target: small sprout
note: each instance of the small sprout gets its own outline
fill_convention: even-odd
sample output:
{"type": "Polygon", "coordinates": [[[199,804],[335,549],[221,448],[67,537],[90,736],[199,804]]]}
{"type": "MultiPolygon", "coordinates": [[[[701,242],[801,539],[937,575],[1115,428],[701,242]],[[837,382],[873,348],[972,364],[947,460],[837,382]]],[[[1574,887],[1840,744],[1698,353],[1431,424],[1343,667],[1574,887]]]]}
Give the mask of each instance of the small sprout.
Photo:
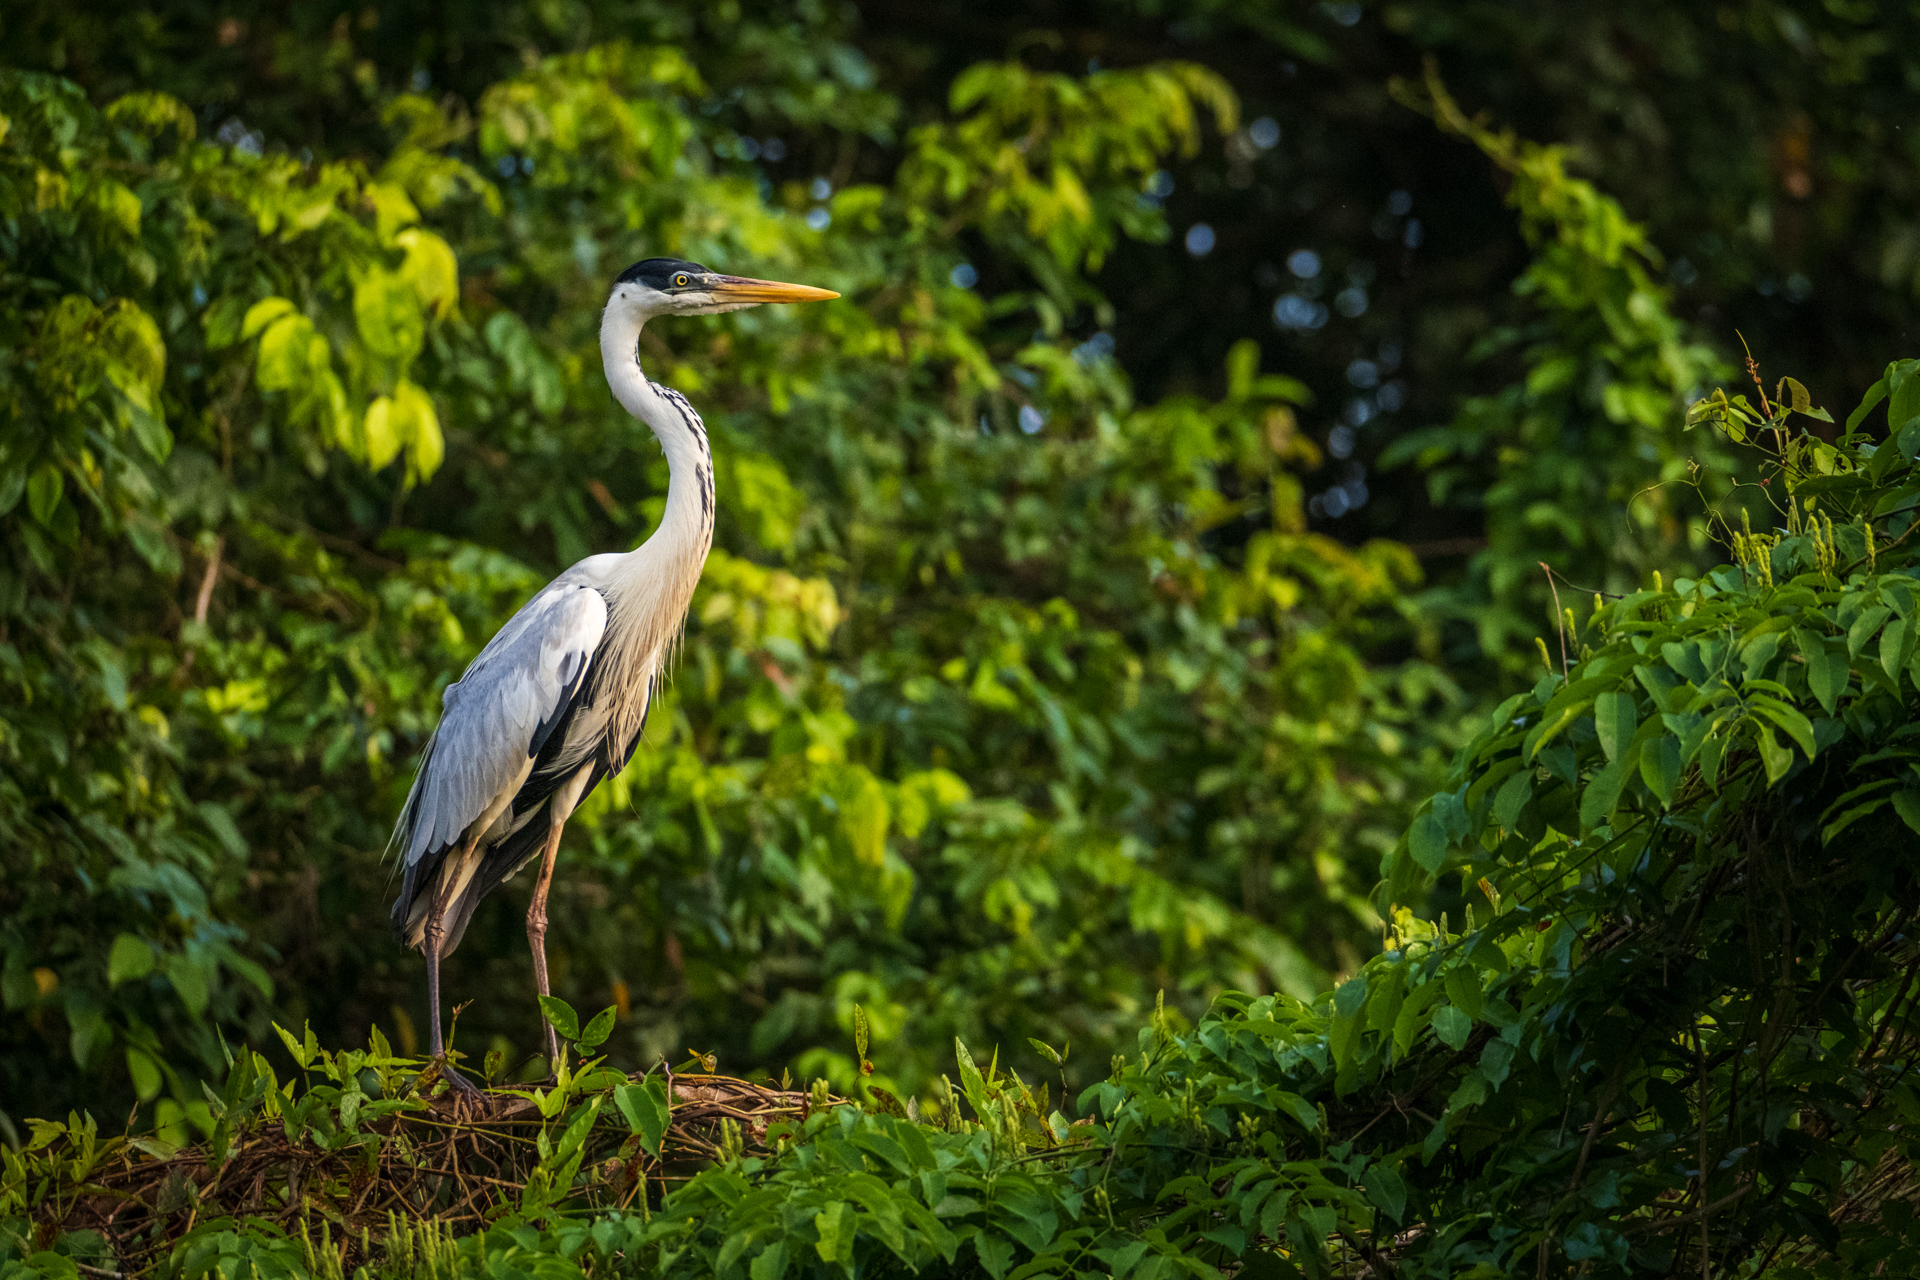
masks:
{"type": "Polygon", "coordinates": [[[871,1075],[874,1070],[873,1064],[866,1059],[870,1041],[870,1027],[867,1015],[863,1007],[856,1004],[853,1011],[854,1017],[854,1038],[860,1073],[864,1075],[871,1075]]]}

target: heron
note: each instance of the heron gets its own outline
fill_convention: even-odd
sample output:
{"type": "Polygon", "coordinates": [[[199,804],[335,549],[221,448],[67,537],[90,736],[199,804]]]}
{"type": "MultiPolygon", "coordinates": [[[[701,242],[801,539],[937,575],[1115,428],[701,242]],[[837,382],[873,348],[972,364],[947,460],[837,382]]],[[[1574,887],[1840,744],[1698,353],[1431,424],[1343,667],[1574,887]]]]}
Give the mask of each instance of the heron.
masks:
{"type": "MultiPolygon", "coordinates": [[[[425,750],[392,838],[403,879],[391,916],[396,935],[426,956],[431,1058],[457,1096],[471,1103],[480,1091],[448,1062],[441,1021],[440,963],[457,947],[480,900],[536,859],[540,859],[525,924],[538,995],[551,995],[546,956],[547,900],[564,826],[579,804],[605,777],[626,767],[638,743],[656,683],[682,626],[710,548],[715,520],[714,463],[702,419],[683,395],[648,379],[638,360],[642,326],[657,316],[720,314],[761,305],[834,299],[837,292],[809,286],[726,275],[678,258],[649,258],[617,276],[600,321],[603,372],[617,403],[651,430],[669,465],[665,510],[653,533],[631,552],[590,555],[562,573],[515,612],[443,695],[442,714],[425,750]]],[[[555,1028],[542,1019],[549,1065],[559,1061],[555,1028]]]]}

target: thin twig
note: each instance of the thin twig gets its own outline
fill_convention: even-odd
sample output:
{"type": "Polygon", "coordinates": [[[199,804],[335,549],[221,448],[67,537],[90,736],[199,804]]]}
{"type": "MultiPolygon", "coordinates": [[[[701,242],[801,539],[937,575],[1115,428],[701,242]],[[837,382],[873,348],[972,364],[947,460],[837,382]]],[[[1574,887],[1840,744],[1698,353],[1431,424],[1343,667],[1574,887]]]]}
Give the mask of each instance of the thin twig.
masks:
{"type": "Polygon", "coordinates": [[[224,545],[224,534],[215,537],[212,551],[208,557],[204,575],[198,590],[194,612],[194,622],[202,626],[206,621],[212,594],[220,572],[224,545]]]}
{"type": "Polygon", "coordinates": [[[1537,562],[1547,576],[1554,603],[1555,619],[1562,659],[1562,674],[1564,679],[1570,675],[1570,665],[1568,659],[1566,628],[1553,572],[1545,561],[1537,562]]]}

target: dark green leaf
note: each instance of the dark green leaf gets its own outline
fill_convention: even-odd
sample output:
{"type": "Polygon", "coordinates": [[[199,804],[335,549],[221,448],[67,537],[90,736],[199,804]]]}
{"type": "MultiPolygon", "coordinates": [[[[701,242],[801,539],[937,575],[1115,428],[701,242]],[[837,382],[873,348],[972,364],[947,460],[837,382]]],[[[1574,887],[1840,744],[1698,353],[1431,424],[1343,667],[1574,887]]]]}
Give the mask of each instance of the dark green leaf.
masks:
{"type": "Polygon", "coordinates": [[[1439,1006],[1432,1013],[1431,1024],[1437,1037],[1451,1049],[1458,1050],[1464,1047],[1472,1032],[1472,1021],[1464,1011],[1455,1005],[1448,1004],[1439,1006]]]}
{"type": "Polygon", "coordinates": [[[1611,762],[1590,779],[1581,794],[1580,811],[1580,824],[1586,828],[1596,827],[1606,822],[1617,803],[1628,773],[1628,761],[1623,757],[1611,762]]]}
{"type": "Polygon", "coordinates": [[[629,1124],[631,1132],[639,1136],[643,1147],[649,1154],[657,1157],[670,1119],[670,1109],[665,1078],[655,1075],[650,1075],[638,1083],[619,1086],[614,1090],[614,1101],[629,1124]]]}
{"type": "Polygon", "coordinates": [[[1415,862],[1430,874],[1437,873],[1445,860],[1448,844],[1444,829],[1439,819],[1429,811],[1416,817],[1408,833],[1409,851],[1415,862]]]}

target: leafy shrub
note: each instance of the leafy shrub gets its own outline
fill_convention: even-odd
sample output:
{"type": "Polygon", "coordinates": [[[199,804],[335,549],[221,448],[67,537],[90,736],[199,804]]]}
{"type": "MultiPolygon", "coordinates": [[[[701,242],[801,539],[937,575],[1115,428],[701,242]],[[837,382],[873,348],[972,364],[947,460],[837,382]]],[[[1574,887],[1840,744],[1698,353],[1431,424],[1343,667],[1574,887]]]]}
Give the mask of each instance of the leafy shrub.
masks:
{"type": "MultiPolygon", "coordinates": [[[[1312,999],[1224,994],[1190,1030],[1162,1010],[1073,1106],[957,1047],[958,1085],[946,1078],[916,1115],[876,1088],[866,1102],[768,1128],[766,1152],[728,1143],[709,1167],[648,1212],[567,1214],[564,1195],[590,1196],[598,1174],[567,1162],[559,1184],[532,1179],[539,1206],[451,1247],[449,1272],[492,1270],[505,1255],[594,1274],[861,1274],[905,1268],[927,1273],[1160,1275],[1242,1268],[1255,1275],[1632,1276],[1720,1268],[1781,1277],[1911,1271],[1920,1255],[1911,1198],[1920,1193],[1903,1119],[1919,1103],[1912,1074],[1920,775],[1911,708],[1920,688],[1912,531],[1920,527],[1920,361],[1899,361],[1840,429],[1791,378],[1755,401],[1716,392],[1691,417],[1758,451],[1770,530],[1729,529],[1737,559],[1704,575],[1596,601],[1534,688],[1502,704],[1384,862],[1387,903],[1457,884],[1459,906],[1432,923],[1394,906],[1384,949],[1337,989],[1312,999]],[[1890,419],[1884,436],[1866,422],[1882,402],[1890,419]]],[[[13,1211],[85,1179],[92,1134],[47,1128],[43,1152],[8,1159],[13,1211]]],[[[307,1274],[287,1239],[221,1222],[182,1236],[169,1264],[193,1274],[268,1249],[289,1274],[307,1274]]],[[[551,1122],[560,1134],[608,1109],[592,1098],[551,1122]]],[[[13,1264],[42,1274],[71,1273],[67,1257],[43,1254],[13,1264]]]]}

